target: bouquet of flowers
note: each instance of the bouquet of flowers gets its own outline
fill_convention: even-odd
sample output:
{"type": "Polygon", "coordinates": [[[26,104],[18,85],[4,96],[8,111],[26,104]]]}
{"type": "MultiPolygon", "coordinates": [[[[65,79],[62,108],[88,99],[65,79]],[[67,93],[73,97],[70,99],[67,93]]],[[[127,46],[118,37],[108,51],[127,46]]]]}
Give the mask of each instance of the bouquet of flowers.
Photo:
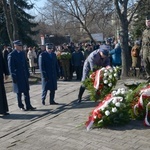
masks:
{"type": "Polygon", "coordinates": [[[120,70],[120,68],[119,67],[115,67],[111,68],[112,67],[105,67],[107,68],[102,68],[96,71],[91,73],[89,77],[90,78],[87,78],[84,82],[85,87],[89,90],[90,94],[90,99],[96,101],[104,98],[105,96],[106,95],[111,92],[112,88],[116,85],[117,81],[118,74],[120,70]]]}
{"type": "Polygon", "coordinates": [[[58,56],[57,54],[57,58],[60,59],[71,59],[71,53],[67,52],[61,52],[58,56]]]}
{"type": "Polygon", "coordinates": [[[125,99],[125,93],[126,93],[125,89],[121,88],[123,89],[118,89],[117,91],[113,91],[112,93],[107,95],[91,113],[87,122],[86,123],[87,130],[89,130],[91,127],[93,125],[97,127],[105,127],[115,125],[123,125],[129,122],[130,120],[129,114],[128,113],[128,109],[130,109],[126,106],[125,99]]]}

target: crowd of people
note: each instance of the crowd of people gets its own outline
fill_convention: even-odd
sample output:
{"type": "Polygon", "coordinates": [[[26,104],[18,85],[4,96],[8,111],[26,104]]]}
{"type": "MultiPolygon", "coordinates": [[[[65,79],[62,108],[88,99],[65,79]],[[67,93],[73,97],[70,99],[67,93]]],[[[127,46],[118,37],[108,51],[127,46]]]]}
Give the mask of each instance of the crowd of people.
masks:
{"type": "MultiPolygon", "coordinates": [[[[23,48],[23,43],[19,40],[15,40],[13,43],[14,49],[8,46],[4,46],[3,52],[0,51],[0,86],[0,114],[4,115],[8,115],[8,108],[7,99],[4,86],[4,81],[3,74],[7,80],[9,74],[12,79],[13,88],[13,92],[15,92],[17,97],[18,106],[20,110],[26,111],[35,110],[36,108],[32,106],[30,99],[29,89],[30,91],[29,80],[28,82],[30,76],[29,69],[30,68],[32,74],[36,74],[36,68],[39,68],[41,75],[42,86],[41,101],[42,104],[45,105],[45,101],[48,91],[50,91],[49,98],[49,103],[52,105],[59,104],[55,100],[55,92],[57,89],[57,80],[62,79],[65,81],[71,81],[73,78],[73,73],[76,72],[76,81],[84,81],[88,76],[90,71],[94,71],[95,67],[118,66],[122,66],[122,57],[121,52],[122,52],[120,43],[118,39],[108,40],[95,44],[93,43],[82,43],[74,44],[73,42],[69,43],[65,43],[61,45],[56,46],[52,43],[46,43],[45,45],[41,45],[38,50],[34,47],[23,48]],[[25,107],[22,101],[22,94],[24,95],[25,103],[25,107]]],[[[149,39],[150,31],[150,15],[146,19],[146,24],[147,28],[143,33],[142,42],[138,41],[135,41],[134,45],[129,47],[129,60],[131,60],[131,68],[135,71],[135,67],[144,67],[146,71],[148,80],[150,77],[150,68],[147,67],[150,57],[150,37],[149,39]]],[[[80,85],[78,96],[78,103],[80,103],[84,92],[85,88],[83,84],[80,85]]]]}

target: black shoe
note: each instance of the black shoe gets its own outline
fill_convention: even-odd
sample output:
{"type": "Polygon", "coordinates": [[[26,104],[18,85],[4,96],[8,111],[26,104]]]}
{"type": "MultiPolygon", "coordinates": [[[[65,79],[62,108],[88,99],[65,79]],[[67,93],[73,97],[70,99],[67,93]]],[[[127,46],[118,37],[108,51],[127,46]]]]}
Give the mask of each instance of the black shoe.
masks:
{"type": "Polygon", "coordinates": [[[81,103],[81,97],[78,96],[78,99],[77,103],[81,103]]]}
{"type": "Polygon", "coordinates": [[[42,99],[42,104],[45,105],[45,101],[43,100],[42,99]]]}
{"type": "Polygon", "coordinates": [[[51,103],[49,104],[51,105],[58,105],[60,103],[53,102],[51,103]]]}
{"type": "Polygon", "coordinates": [[[36,107],[29,107],[31,108],[27,108],[26,111],[32,111],[36,109],[36,107]]]}
{"type": "Polygon", "coordinates": [[[20,108],[21,111],[25,111],[25,108],[20,108]]]}
{"type": "Polygon", "coordinates": [[[78,99],[77,103],[81,103],[81,99],[78,99]]]}
{"type": "Polygon", "coordinates": [[[3,116],[9,115],[9,113],[7,112],[2,114],[4,115],[3,116]]]}

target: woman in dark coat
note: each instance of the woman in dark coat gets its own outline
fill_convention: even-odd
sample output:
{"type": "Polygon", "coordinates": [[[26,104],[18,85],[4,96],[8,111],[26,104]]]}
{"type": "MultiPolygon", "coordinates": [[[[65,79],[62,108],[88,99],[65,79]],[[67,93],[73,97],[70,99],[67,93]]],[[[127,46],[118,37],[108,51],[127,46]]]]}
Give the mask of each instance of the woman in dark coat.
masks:
{"type": "Polygon", "coordinates": [[[6,94],[4,84],[4,76],[5,74],[5,79],[7,79],[9,74],[8,72],[8,68],[7,68],[3,57],[2,54],[1,49],[0,51],[0,114],[2,115],[6,115],[10,114],[8,112],[8,106],[6,94]]]}

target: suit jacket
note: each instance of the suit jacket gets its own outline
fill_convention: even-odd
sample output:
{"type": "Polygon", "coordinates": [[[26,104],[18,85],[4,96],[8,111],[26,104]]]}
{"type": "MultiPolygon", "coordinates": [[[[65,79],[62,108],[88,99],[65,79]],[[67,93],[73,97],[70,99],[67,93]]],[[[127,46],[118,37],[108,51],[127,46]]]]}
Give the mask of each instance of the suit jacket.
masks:
{"type": "Polygon", "coordinates": [[[29,91],[29,84],[28,80],[29,76],[30,76],[28,67],[27,62],[25,55],[25,53],[23,51],[19,52],[17,50],[13,50],[8,56],[8,65],[10,74],[12,78],[13,84],[13,91],[16,93],[23,93],[29,91]]]}
{"type": "Polygon", "coordinates": [[[55,53],[52,52],[50,55],[47,51],[45,51],[41,53],[39,57],[39,66],[41,74],[42,82],[42,89],[45,90],[57,90],[57,79],[59,76],[59,70],[57,58],[55,53]]]}

